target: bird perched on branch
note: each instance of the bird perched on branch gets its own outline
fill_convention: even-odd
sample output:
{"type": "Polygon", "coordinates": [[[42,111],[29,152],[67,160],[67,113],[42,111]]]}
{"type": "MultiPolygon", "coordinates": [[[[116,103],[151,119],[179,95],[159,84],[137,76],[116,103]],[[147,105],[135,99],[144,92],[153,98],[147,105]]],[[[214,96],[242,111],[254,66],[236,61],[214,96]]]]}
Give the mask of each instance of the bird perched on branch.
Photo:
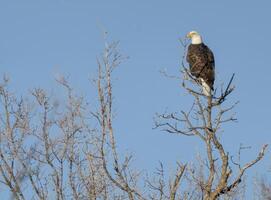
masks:
{"type": "Polygon", "coordinates": [[[188,47],[187,55],[186,59],[189,64],[190,70],[191,75],[195,77],[199,82],[202,86],[203,90],[203,94],[207,96],[211,96],[211,91],[213,90],[213,86],[215,78],[215,63],[214,56],[211,50],[203,43],[201,35],[197,32],[196,31],[192,31],[187,34],[187,38],[191,39],[191,43],[188,47]]]}

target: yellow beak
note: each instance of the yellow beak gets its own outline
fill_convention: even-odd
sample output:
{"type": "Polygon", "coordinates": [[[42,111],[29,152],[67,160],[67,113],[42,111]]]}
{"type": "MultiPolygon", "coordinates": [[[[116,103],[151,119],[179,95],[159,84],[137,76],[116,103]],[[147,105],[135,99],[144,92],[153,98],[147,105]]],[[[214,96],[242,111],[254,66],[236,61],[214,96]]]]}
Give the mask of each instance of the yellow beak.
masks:
{"type": "Polygon", "coordinates": [[[191,34],[189,32],[186,36],[186,37],[191,39],[191,34]]]}

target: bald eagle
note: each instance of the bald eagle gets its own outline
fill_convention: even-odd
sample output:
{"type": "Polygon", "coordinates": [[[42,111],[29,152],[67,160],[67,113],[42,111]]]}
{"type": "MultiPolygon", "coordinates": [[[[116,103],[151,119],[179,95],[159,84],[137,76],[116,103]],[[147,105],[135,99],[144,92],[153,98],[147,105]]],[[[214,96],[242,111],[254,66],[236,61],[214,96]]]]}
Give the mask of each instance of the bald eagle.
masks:
{"type": "Polygon", "coordinates": [[[187,34],[187,38],[191,39],[191,43],[188,47],[187,55],[186,59],[189,64],[191,75],[195,77],[199,82],[202,86],[203,90],[203,94],[207,96],[211,96],[211,90],[213,90],[213,88],[215,77],[215,63],[214,56],[211,50],[202,42],[202,38],[199,33],[196,32],[196,31],[192,31],[187,34]]]}

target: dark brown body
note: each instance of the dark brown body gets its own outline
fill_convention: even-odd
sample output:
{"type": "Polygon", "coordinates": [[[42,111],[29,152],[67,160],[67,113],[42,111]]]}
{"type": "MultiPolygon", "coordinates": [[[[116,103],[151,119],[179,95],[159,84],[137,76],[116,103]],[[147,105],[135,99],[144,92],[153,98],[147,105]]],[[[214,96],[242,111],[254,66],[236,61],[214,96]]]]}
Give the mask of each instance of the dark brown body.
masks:
{"type": "Polygon", "coordinates": [[[213,91],[213,86],[215,78],[215,63],[214,56],[211,50],[203,43],[200,44],[190,44],[188,48],[187,57],[186,57],[188,64],[189,62],[190,70],[191,74],[198,79],[198,78],[202,78],[208,85],[213,91]]]}

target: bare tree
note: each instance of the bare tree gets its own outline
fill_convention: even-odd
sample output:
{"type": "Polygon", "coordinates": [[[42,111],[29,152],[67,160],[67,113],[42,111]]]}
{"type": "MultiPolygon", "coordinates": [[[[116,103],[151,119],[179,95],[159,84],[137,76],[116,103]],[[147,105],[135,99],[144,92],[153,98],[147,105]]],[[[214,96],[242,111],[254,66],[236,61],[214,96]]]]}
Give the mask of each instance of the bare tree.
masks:
{"type": "Polygon", "coordinates": [[[96,80],[99,100],[99,104],[100,108],[98,112],[92,113],[94,117],[96,117],[99,123],[101,135],[100,154],[101,159],[103,168],[105,173],[111,182],[118,188],[127,195],[130,200],[134,200],[136,198],[140,199],[144,199],[142,195],[139,192],[136,186],[138,182],[136,182],[138,174],[132,171],[129,167],[132,156],[129,155],[125,157],[123,162],[120,161],[121,159],[118,153],[117,148],[114,132],[113,125],[113,114],[112,107],[113,101],[112,86],[111,75],[113,71],[121,62],[124,59],[117,49],[118,43],[113,42],[115,43],[107,44],[104,53],[101,58],[97,60],[98,64],[98,79],[96,80]],[[108,152],[105,151],[107,146],[108,152]]]}
{"type": "Polygon", "coordinates": [[[102,170],[100,170],[102,164],[99,159],[92,159],[92,156],[100,156],[95,152],[98,135],[95,130],[90,128],[88,124],[87,111],[82,97],[75,96],[65,80],[58,81],[67,89],[67,103],[60,106],[49,97],[43,89],[34,89],[31,93],[33,101],[22,99],[18,99],[8,91],[7,84],[7,78],[1,88],[1,110],[3,111],[1,115],[1,144],[0,148],[1,160],[1,183],[7,186],[12,193],[12,199],[65,199],[69,198],[76,199],[83,199],[96,198],[105,194],[105,186],[106,179],[102,170]]]}
{"type": "MultiPolygon", "coordinates": [[[[224,147],[219,136],[222,131],[222,125],[228,122],[233,122],[237,120],[234,115],[230,113],[234,108],[238,102],[229,105],[223,106],[229,96],[236,89],[232,84],[234,74],[224,89],[222,84],[221,88],[216,88],[212,96],[206,96],[202,93],[201,88],[197,80],[193,77],[185,66],[183,61],[181,72],[183,75],[182,82],[182,86],[185,90],[194,100],[189,110],[177,112],[158,114],[156,122],[155,121],[156,128],[160,128],[169,133],[196,137],[204,143],[207,159],[197,165],[202,167],[197,169],[190,166],[188,179],[198,188],[197,199],[212,200],[221,198],[233,193],[239,186],[243,178],[245,171],[261,160],[264,156],[267,145],[264,145],[254,160],[242,165],[240,162],[231,161],[231,157],[224,147]],[[237,171],[232,169],[237,166],[237,171]],[[199,199],[199,192],[201,196],[199,199]]],[[[185,42],[183,47],[186,48],[185,42]]],[[[183,58],[185,57],[185,52],[183,58]]]]}
{"type": "Polygon", "coordinates": [[[78,96],[65,78],[61,77],[57,79],[58,84],[66,91],[65,99],[60,101],[49,95],[45,90],[38,88],[32,90],[26,98],[18,98],[10,92],[8,86],[9,80],[5,76],[0,87],[0,104],[1,108],[0,121],[0,183],[12,193],[11,199],[57,199],[61,200],[72,199],[145,199],[137,185],[139,173],[130,168],[131,155],[119,155],[113,126],[114,116],[112,109],[113,104],[112,83],[111,76],[114,70],[124,59],[118,51],[118,43],[114,42],[106,45],[103,54],[97,59],[98,69],[98,74],[95,82],[98,100],[98,109],[90,108],[90,104],[83,96],[78,96]]]}
{"type": "Polygon", "coordinates": [[[112,74],[125,58],[118,52],[118,42],[106,44],[102,55],[97,58],[98,72],[94,82],[97,94],[97,102],[91,103],[81,95],[76,94],[68,80],[62,77],[58,78],[57,83],[65,90],[65,97],[54,97],[41,88],[34,89],[25,97],[18,97],[9,90],[9,79],[4,76],[0,89],[0,187],[11,192],[11,199],[21,200],[28,199],[37,199],[42,200],[53,199],[62,200],[69,199],[82,200],[86,199],[97,200],[122,200],[126,199],[133,200],[184,200],[197,199],[212,200],[222,198],[229,199],[238,193],[245,171],[263,158],[267,145],[264,145],[257,157],[249,163],[243,165],[237,160],[232,159],[225,150],[219,138],[221,127],[226,122],[235,121],[234,116],[226,114],[233,109],[236,104],[227,107],[223,107],[225,101],[234,90],[231,79],[225,90],[221,89],[219,96],[216,91],[213,96],[207,97],[202,94],[196,81],[192,77],[187,69],[183,66],[183,87],[195,99],[189,111],[185,111],[160,114],[156,126],[170,133],[198,137],[205,145],[207,160],[203,159],[196,165],[184,164],[177,162],[176,171],[168,177],[162,163],[154,174],[146,178],[131,166],[132,156],[119,153],[114,127],[113,96],[113,87],[112,74]],[[238,170],[233,171],[234,165],[238,170]],[[97,108],[91,106],[97,104],[97,108]]]}

